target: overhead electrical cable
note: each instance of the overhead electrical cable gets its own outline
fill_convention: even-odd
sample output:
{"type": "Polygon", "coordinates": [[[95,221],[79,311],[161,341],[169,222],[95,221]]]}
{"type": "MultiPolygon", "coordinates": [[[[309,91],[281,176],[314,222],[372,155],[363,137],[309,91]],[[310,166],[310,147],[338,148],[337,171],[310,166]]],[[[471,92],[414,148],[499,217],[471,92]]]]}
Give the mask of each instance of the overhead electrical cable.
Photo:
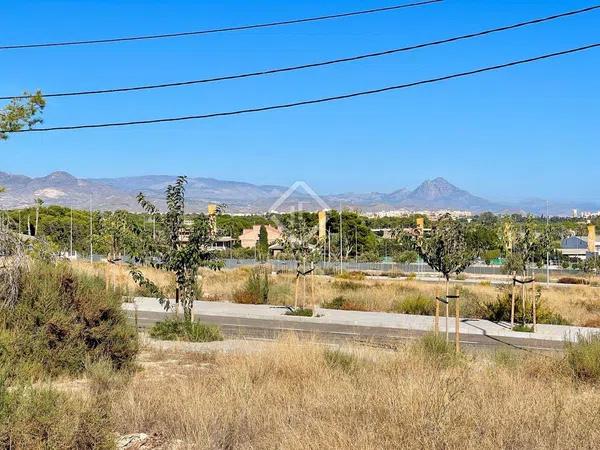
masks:
{"type": "Polygon", "coordinates": [[[23,129],[15,131],[0,130],[3,133],[14,133],[47,132],[53,131],[116,127],[195,120],[262,112],[281,109],[287,109],[301,106],[331,102],[397,90],[449,80],[521,65],[584,51],[600,47],[600,42],[588,45],[520,60],[513,61],[506,63],[443,76],[409,83],[362,91],[322,98],[245,109],[196,115],[131,121],[59,126],[40,128],[23,129]]]}
{"type": "Polygon", "coordinates": [[[0,45],[0,50],[12,50],[83,45],[103,44],[160,39],[230,32],[274,27],[342,18],[377,13],[386,12],[408,8],[428,5],[441,2],[444,0],[425,0],[416,2],[363,10],[312,17],[256,24],[181,32],[160,34],[144,35],[97,39],[39,43],[7,45],[0,45]]]}
{"type": "MultiPolygon", "coordinates": [[[[495,28],[448,38],[409,46],[342,58],[306,64],[230,75],[208,78],[168,83],[153,84],[127,87],[66,92],[49,93],[43,94],[44,98],[79,96],[98,94],[118,93],[177,87],[255,77],[319,67],[383,56],[465,40],[491,34],[520,28],[589,12],[600,9],[600,5],[596,5],[585,8],[566,12],[495,28]]],[[[21,99],[29,98],[31,95],[19,95],[15,96],[1,96],[0,100],[21,99]]]]}

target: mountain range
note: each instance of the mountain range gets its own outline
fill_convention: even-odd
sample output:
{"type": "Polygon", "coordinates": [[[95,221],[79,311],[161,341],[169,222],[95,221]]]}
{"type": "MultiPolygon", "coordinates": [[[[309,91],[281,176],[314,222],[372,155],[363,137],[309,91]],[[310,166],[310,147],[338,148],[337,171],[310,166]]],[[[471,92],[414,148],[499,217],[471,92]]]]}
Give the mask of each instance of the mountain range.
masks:
{"type": "MultiPolygon", "coordinates": [[[[404,209],[409,210],[460,210],[476,212],[488,211],[497,212],[521,212],[541,214],[546,212],[546,202],[542,200],[529,200],[520,204],[498,203],[474,195],[453,185],[441,177],[425,181],[413,190],[404,188],[388,193],[373,192],[367,193],[347,193],[318,196],[301,183],[291,192],[289,187],[274,185],[258,185],[244,182],[219,180],[214,178],[190,177],[186,188],[186,209],[190,212],[205,211],[208,203],[225,203],[228,211],[234,213],[259,213],[274,210],[282,212],[300,208],[307,210],[317,210],[325,206],[355,208],[368,212],[404,209]]],[[[104,210],[124,209],[134,211],[140,210],[135,197],[141,191],[160,208],[164,208],[164,193],[166,186],[175,180],[176,176],[162,175],[88,179],[78,178],[66,172],[58,171],[43,177],[31,177],[0,172],[0,183],[6,190],[0,197],[0,208],[18,208],[32,205],[35,198],[40,198],[47,204],[54,204],[83,209],[90,208],[104,210]]],[[[552,203],[551,214],[560,215],[569,215],[572,208],[591,210],[600,209],[596,204],[560,204],[552,203]]]]}

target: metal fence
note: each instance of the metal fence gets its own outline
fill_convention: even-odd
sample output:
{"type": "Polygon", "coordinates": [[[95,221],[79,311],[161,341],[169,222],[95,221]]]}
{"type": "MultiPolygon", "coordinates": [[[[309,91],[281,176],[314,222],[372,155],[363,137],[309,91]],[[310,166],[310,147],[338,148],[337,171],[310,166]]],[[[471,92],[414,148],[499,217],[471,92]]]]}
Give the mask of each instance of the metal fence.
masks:
{"type": "MultiPolygon", "coordinates": [[[[342,268],[346,271],[374,271],[384,273],[398,274],[421,273],[438,273],[425,263],[405,263],[383,262],[364,262],[344,261],[341,265],[339,261],[333,262],[322,262],[316,263],[316,267],[328,272],[339,272],[342,268]]],[[[490,266],[483,264],[476,264],[467,268],[464,272],[468,274],[479,275],[503,275],[502,266],[490,266]]],[[[296,261],[292,260],[281,260],[273,259],[266,262],[275,270],[292,272],[296,270],[296,261]]],[[[258,265],[260,262],[255,259],[224,259],[225,267],[232,268],[258,265]]],[[[551,266],[549,270],[551,277],[555,277],[579,275],[582,273],[575,269],[565,269],[555,266],[551,266]]],[[[528,271],[531,276],[540,275],[545,276],[547,273],[547,267],[530,267],[528,271]]]]}

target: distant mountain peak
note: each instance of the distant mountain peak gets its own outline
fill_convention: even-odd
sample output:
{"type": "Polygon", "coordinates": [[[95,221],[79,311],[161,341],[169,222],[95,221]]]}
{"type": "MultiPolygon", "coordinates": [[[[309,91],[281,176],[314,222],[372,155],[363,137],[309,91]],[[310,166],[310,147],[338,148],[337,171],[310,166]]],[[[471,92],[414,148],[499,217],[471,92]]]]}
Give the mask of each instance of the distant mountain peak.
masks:
{"type": "MultiPolygon", "coordinates": [[[[0,208],[12,208],[30,206],[36,197],[42,197],[48,205],[60,205],[78,208],[88,208],[91,199],[95,208],[103,210],[125,209],[139,212],[136,194],[143,191],[161,209],[165,208],[163,189],[177,177],[166,175],[151,175],[116,178],[92,179],[78,178],[65,171],[55,171],[43,177],[31,177],[0,172],[0,186],[6,187],[6,192],[0,195],[0,208]]],[[[546,213],[546,203],[539,201],[522,201],[515,205],[494,203],[459,188],[441,176],[425,181],[413,190],[402,188],[389,193],[371,192],[365,193],[349,192],[322,196],[323,200],[334,208],[340,205],[359,209],[366,212],[400,210],[420,211],[425,210],[462,210],[475,212],[490,211],[521,211],[546,213]]],[[[208,203],[224,203],[228,205],[228,212],[255,213],[266,212],[289,188],[285,186],[263,185],[204,177],[190,177],[186,192],[186,209],[190,212],[205,211],[208,203]]],[[[573,207],[590,210],[598,209],[597,205],[586,205],[578,202],[558,205],[550,212],[554,214],[569,214],[573,207]]],[[[290,203],[302,203],[306,209],[316,210],[320,206],[311,202],[311,198],[302,194],[295,194],[289,198],[290,203]]]]}
{"type": "Polygon", "coordinates": [[[426,200],[433,200],[442,198],[465,192],[461,190],[440,176],[432,180],[427,180],[422,183],[411,193],[411,197],[416,198],[420,198],[426,200]]]}

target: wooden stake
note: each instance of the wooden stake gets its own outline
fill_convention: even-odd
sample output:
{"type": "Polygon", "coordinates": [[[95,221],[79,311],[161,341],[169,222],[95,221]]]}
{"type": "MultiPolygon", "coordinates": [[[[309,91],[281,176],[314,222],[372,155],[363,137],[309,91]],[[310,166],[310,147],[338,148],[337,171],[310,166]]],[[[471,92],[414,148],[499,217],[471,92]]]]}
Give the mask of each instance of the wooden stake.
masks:
{"type": "Polygon", "coordinates": [[[311,262],[311,270],[312,268],[311,275],[311,297],[312,303],[312,315],[314,318],[316,307],[315,301],[314,284],[314,262],[311,262]]]}
{"type": "Polygon", "coordinates": [[[522,314],[523,326],[527,325],[526,324],[526,284],[524,283],[525,279],[525,273],[523,276],[522,282],[523,280],[522,287],[522,314]]]}
{"type": "Polygon", "coordinates": [[[448,280],[446,280],[446,296],[445,311],[446,315],[445,322],[445,333],[446,343],[450,342],[449,341],[449,301],[448,303],[449,287],[448,280]]]}
{"type": "Polygon", "coordinates": [[[297,308],[298,304],[298,296],[299,280],[299,276],[297,273],[296,277],[295,288],[295,298],[294,307],[297,308]]]}
{"type": "Polygon", "coordinates": [[[438,297],[439,299],[439,289],[436,289],[435,294],[435,309],[434,330],[434,335],[437,336],[439,335],[439,315],[440,311],[439,302],[438,297]]]}
{"type": "Polygon", "coordinates": [[[513,281],[512,285],[511,302],[511,329],[515,328],[514,327],[515,307],[515,293],[516,283],[515,279],[517,273],[513,272],[513,281]]]}
{"type": "Polygon", "coordinates": [[[456,288],[455,293],[457,297],[455,300],[455,313],[456,317],[455,328],[455,347],[456,353],[460,353],[460,305],[459,307],[460,299],[460,295],[459,288],[456,288]]]}
{"type": "Polygon", "coordinates": [[[537,331],[536,330],[537,319],[536,316],[536,299],[535,280],[532,280],[532,296],[533,294],[532,301],[532,310],[533,328],[533,332],[537,331]]]}

